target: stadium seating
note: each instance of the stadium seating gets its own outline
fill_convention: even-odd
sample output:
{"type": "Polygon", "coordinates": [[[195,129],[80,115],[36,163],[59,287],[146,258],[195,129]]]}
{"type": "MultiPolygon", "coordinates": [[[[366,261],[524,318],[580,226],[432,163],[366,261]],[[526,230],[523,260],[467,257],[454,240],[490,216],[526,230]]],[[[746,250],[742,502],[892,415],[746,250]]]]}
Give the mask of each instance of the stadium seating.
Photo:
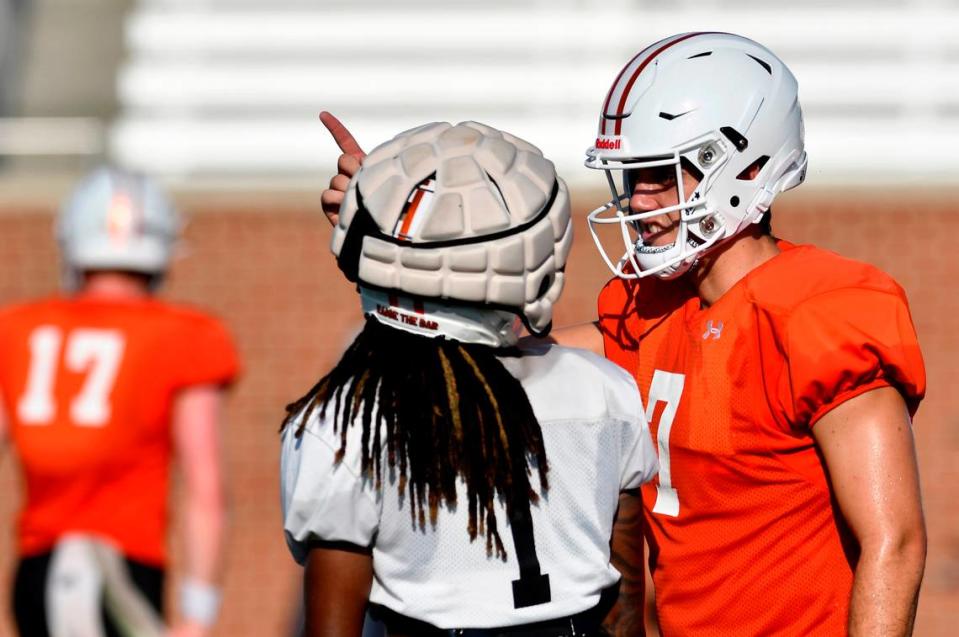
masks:
{"type": "Polygon", "coordinates": [[[125,163],[172,176],[233,175],[307,176],[329,167],[336,151],[315,116],[322,107],[341,114],[367,148],[408,126],[436,119],[475,119],[518,132],[539,144],[573,182],[594,179],[579,161],[593,137],[600,102],[618,69],[643,45],[668,33],[701,29],[732,31],[756,38],[774,49],[798,75],[806,115],[811,175],[837,180],[876,179],[876,173],[897,180],[950,172],[951,148],[937,140],[959,137],[959,63],[949,41],[959,17],[957,4],[931,1],[808,3],[767,2],[762,5],[730,1],[663,3],[648,1],[504,1],[456,4],[425,0],[413,3],[276,0],[265,4],[245,0],[140,0],[126,22],[127,60],[118,74],[120,114],[109,135],[112,153],[125,163]]]}

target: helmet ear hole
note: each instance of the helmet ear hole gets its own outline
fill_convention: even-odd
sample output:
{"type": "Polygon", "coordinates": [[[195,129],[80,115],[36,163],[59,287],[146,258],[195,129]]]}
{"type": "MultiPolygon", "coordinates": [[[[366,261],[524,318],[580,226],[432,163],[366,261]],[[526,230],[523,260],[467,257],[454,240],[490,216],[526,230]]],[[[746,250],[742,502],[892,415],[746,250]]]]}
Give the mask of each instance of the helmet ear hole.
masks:
{"type": "Polygon", "coordinates": [[[768,155],[762,155],[740,172],[737,176],[737,180],[744,181],[750,181],[756,178],[770,158],[768,155]]]}

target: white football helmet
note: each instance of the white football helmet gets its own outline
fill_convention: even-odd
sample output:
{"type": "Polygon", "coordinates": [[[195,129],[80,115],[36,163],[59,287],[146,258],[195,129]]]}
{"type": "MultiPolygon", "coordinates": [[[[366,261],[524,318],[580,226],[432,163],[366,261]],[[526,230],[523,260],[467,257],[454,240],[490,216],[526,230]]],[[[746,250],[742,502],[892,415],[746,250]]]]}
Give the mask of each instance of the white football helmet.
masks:
{"type": "Polygon", "coordinates": [[[552,308],[563,287],[565,262],[573,239],[567,186],[536,147],[512,135],[472,121],[453,126],[446,122],[429,124],[404,132],[370,153],[348,187],[333,234],[332,249],[347,277],[365,288],[398,293],[416,299],[453,301],[457,304],[508,312],[520,317],[533,334],[545,334],[551,326],[552,308]]]}
{"type": "Polygon", "coordinates": [[[668,37],[644,49],[623,68],[605,99],[595,145],[587,150],[586,166],[606,171],[613,199],[588,215],[590,230],[603,258],[615,275],[627,279],[656,274],[664,279],[682,275],[709,249],[737,235],[752,223],[759,223],[777,194],[803,182],[807,163],[797,81],[782,61],[765,47],[744,37],[725,33],[688,33],[668,37]],[[674,170],[678,204],[660,209],[636,212],[629,209],[634,170],[666,166],[674,170]],[[637,221],[675,211],[681,214],[676,242],[666,246],[644,245],[637,221]],[[626,250],[616,261],[608,255],[597,233],[596,225],[618,224],[626,250]],[[688,199],[684,194],[682,163],[703,176],[688,199]],[[622,180],[615,179],[612,171],[622,171],[622,180]],[[758,168],[758,174],[749,179],[750,171],[758,168]]]}
{"type": "Polygon", "coordinates": [[[80,272],[96,270],[123,270],[151,275],[155,282],[159,281],[168,268],[180,230],[180,223],[175,209],[163,192],[149,178],[102,166],[83,178],[62,207],[57,222],[56,233],[61,249],[67,288],[77,287],[80,272]]]}

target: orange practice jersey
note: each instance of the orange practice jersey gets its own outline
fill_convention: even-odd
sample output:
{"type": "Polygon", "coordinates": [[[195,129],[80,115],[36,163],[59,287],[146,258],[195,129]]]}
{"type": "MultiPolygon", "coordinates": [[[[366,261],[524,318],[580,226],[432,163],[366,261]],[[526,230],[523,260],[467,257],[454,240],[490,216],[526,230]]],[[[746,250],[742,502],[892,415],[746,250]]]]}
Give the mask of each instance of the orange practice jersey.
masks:
{"type": "Polygon", "coordinates": [[[18,526],[18,547],[22,557],[49,551],[63,532],[86,531],[111,538],[130,558],[157,565],[164,564],[168,480],[171,450],[171,407],[177,391],[187,386],[230,383],[238,371],[238,361],[231,339],[220,322],[197,311],[154,300],[107,301],[82,298],[54,299],[9,308],[0,312],[0,386],[14,444],[24,472],[26,495],[18,526]]]}
{"type": "Polygon", "coordinates": [[[683,280],[610,281],[600,295],[599,310],[607,357],[635,373],[660,458],[659,478],[642,486],[659,621],[664,635],[760,636],[845,634],[856,549],[854,540],[831,503],[829,483],[811,434],[817,420],[835,406],[870,389],[888,385],[898,388],[913,414],[925,390],[924,367],[904,293],[891,278],[874,268],[810,246],[795,246],[781,241],[782,253],[750,273],[712,306],[704,309],[695,293],[683,280]]]}

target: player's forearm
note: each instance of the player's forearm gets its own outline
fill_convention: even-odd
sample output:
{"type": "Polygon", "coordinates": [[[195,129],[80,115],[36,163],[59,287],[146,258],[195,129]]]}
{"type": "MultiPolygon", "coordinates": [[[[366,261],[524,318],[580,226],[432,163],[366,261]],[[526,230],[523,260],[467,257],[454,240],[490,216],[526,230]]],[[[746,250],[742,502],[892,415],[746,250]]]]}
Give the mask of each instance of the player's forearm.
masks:
{"type": "Polygon", "coordinates": [[[222,565],[222,549],[224,544],[227,518],[227,509],[224,495],[218,491],[210,494],[198,494],[186,497],[184,516],[184,528],[186,535],[186,576],[201,582],[214,585],[219,582],[222,565]]]}
{"type": "Polygon", "coordinates": [[[210,484],[199,490],[195,484],[188,492],[184,504],[184,523],[186,562],[184,576],[178,580],[178,592],[180,620],[171,633],[169,637],[198,637],[207,636],[218,618],[222,596],[219,586],[221,571],[221,559],[226,523],[226,508],[224,499],[218,485],[210,484]]]}
{"type": "Polygon", "coordinates": [[[618,600],[603,624],[609,632],[616,637],[639,636],[645,635],[644,611],[645,599],[645,583],[642,500],[640,494],[624,493],[620,496],[620,500],[611,543],[611,562],[622,575],[618,600]]]}
{"type": "Polygon", "coordinates": [[[187,388],[180,393],[175,403],[173,425],[177,453],[184,480],[184,526],[186,550],[186,575],[194,580],[207,584],[213,584],[218,580],[227,513],[219,433],[224,390],[218,386],[210,385],[187,388]]]}
{"type": "Polygon", "coordinates": [[[864,543],[856,570],[850,608],[849,637],[905,637],[912,634],[920,585],[924,569],[926,549],[925,531],[921,528],[905,530],[890,538],[884,538],[873,543],[864,543]]]}

